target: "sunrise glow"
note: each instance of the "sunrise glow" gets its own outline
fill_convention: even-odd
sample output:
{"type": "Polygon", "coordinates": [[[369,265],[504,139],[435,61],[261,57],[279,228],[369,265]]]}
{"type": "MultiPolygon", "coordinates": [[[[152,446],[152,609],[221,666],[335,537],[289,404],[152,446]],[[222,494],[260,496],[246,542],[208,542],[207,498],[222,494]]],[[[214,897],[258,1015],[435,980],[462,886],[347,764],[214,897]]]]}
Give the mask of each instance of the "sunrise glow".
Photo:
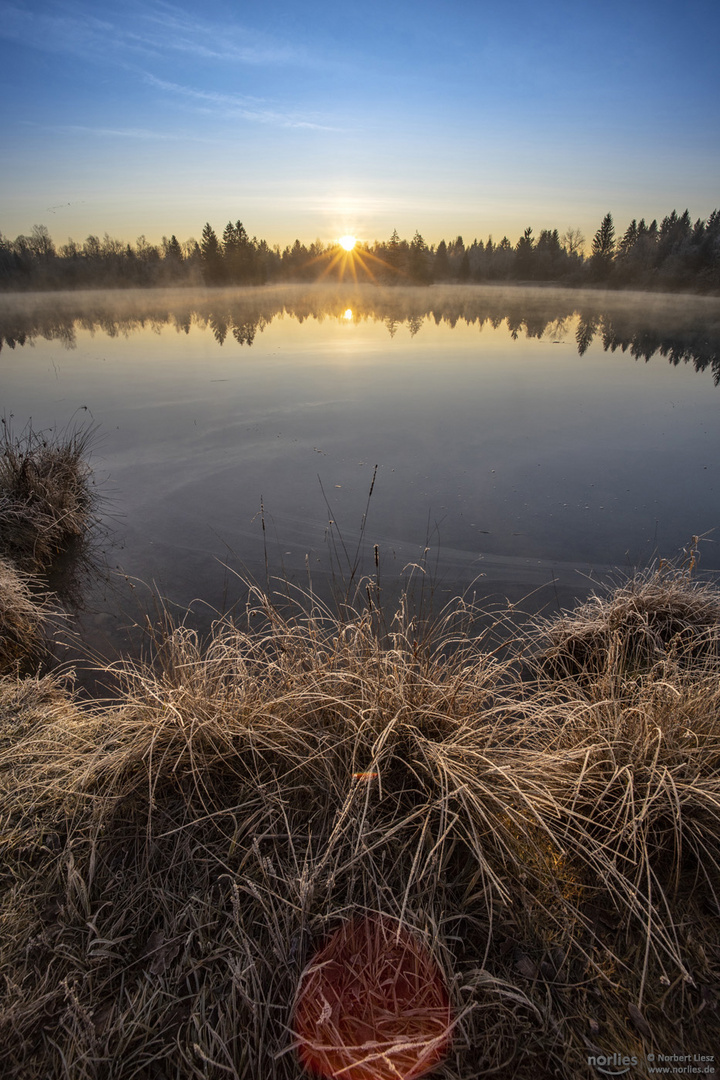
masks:
{"type": "Polygon", "coordinates": [[[345,235],[339,238],[339,243],[344,249],[349,252],[353,250],[356,244],[356,237],[352,235],[345,235]]]}

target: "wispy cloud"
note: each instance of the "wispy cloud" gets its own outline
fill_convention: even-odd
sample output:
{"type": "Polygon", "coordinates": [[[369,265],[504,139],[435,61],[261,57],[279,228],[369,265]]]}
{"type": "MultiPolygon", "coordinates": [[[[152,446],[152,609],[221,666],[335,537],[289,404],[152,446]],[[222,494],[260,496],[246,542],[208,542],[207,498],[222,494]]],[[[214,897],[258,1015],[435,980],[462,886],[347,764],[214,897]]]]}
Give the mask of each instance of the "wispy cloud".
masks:
{"type": "MultiPolygon", "coordinates": [[[[129,6],[98,18],[79,0],[61,0],[54,6],[36,10],[12,0],[0,0],[0,37],[29,48],[40,49],[61,58],[70,55],[89,64],[111,64],[166,95],[193,102],[197,111],[279,128],[337,131],[322,114],[287,106],[281,101],[205,89],[221,61],[227,61],[234,82],[239,65],[277,65],[306,64],[311,61],[304,51],[232,22],[222,25],[191,14],[167,0],[156,0],[133,14],[129,6]],[[169,61],[174,69],[191,67],[189,63],[180,64],[178,53],[197,60],[196,77],[202,86],[183,85],[154,75],[152,70],[167,72],[169,61]]],[[[127,128],[119,132],[123,137],[144,138],[141,128],[127,128]]]]}
{"type": "Polygon", "coordinates": [[[28,121],[19,121],[23,126],[35,130],[67,135],[86,135],[94,137],[104,137],[153,142],[167,141],[172,142],[212,142],[216,140],[181,132],[161,131],[137,127],[117,127],[90,125],[67,124],[51,125],[40,124],[28,121]]]}
{"type": "Polygon", "coordinates": [[[94,60],[113,56],[117,59],[143,56],[166,57],[174,53],[193,55],[200,59],[220,60],[249,65],[307,65],[315,62],[306,50],[237,23],[216,23],[191,15],[178,6],[158,0],[134,13],[125,9],[124,17],[114,14],[99,19],[78,3],[59,3],[54,10],[33,11],[26,7],[0,0],[0,37],[34,48],[55,53],[68,53],[94,60]]]}
{"type": "MultiPolygon", "coordinates": [[[[99,18],[68,5],[58,7],[55,13],[47,11],[33,11],[0,0],[0,38],[28,47],[55,54],[69,54],[90,61],[104,60],[113,55],[118,56],[129,47],[138,47],[139,41],[135,35],[126,33],[115,23],[99,18]]],[[[147,54],[153,51],[146,47],[143,51],[147,54]]]]}
{"type": "Polygon", "coordinates": [[[146,9],[142,19],[149,29],[139,39],[145,41],[150,40],[155,44],[161,42],[171,50],[194,54],[200,57],[257,65],[304,65],[312,61],[306,51],[298,47],[276,39],[269,35],[235,24],[217,23],[192,15],[181,8],[164,0],[157,0],[156,4],[146,9]],[[158,33],[152,33],[151,27],[158,27],[158,33]]]}
{"type": "Polygon", "coordinates": [[[326,131],[335,131],[340,129],[320,123],[317,119],[293,112],[264,107],[263,99],[196,89],[169,82],[149,74],[145,76],[147,83],[164,91],[196,102],[203,105],[206,111],[220,111],[225,115],[238,117],[258,123],[291,128],[301,128],[326,131]]]}

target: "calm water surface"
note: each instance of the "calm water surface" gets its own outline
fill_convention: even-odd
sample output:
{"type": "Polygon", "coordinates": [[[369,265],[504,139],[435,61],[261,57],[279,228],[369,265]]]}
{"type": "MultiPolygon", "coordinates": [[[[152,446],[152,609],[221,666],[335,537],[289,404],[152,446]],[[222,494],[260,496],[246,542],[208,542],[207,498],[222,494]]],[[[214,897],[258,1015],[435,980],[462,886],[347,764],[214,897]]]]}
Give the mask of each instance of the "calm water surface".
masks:
{"type": "Polygon", "coordinates": [[[538,588],[530,607],[566,605],[613,569],[644,565],[656,554],[673,557],[694,533],[711,536],[701,547],[704,568],[719,570],[720,444],[720,304],[717,300],[493,288],[331,291],[289,287],[236,292],[0,297],[2,411],[18,433],[31,417],[35,429],[89,422],[99,425],[93,458],[109,540],[103,546],[114,584],[88,583],[82,626],[93,647],[117,647],[133,607],[127,575],[139,596],[153,587],[180,608],[197,598],[223,609],[244,594],[237,573],[265,580],[266,553],[270,572],[323,588],[328,582],[332,538],[341,533],[353,560],[374,469],[378,466],[361,552],[367,572],[374,572],[373,544],[379,545],[382,578],[391,594],[407,564],[420,560],[426,547],[441,597],[474,585],[479,596],[517,600],[538,588]]]}

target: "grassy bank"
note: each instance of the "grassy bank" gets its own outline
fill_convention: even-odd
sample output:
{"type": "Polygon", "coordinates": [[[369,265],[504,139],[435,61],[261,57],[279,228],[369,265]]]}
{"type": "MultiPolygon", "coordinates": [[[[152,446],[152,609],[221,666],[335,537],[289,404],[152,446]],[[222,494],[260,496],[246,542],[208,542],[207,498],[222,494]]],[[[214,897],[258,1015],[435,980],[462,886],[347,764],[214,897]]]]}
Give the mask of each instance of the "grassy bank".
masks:
{"type": "Polygon", "coordinates": [[[294,1006],[313,956],[346,921],[365,914],[398,924],[422,944],[447,982],[454,1021],[451,1049],[433,1077],[594,1077],[589,1055],[636,1055],[643,1076],[646,1053],[711,1053],[720,1043],[716,996],[720,982],[720,592],[667,568],[635,580],[545,625],[535,624],[499,654],[477,630],[476,612],[461,608],[422,633],[404,607],[381,635],[373,607],[337,620],[310,603],[289,618],[255,592],[242,625],[220,620],[206,642],[182,626],[158,628],[152,660],[115,666],[122,694],[112,703],[81,704],[57,677],[0,681],[0,807],[2,862],[0,1039],[6,1076],[22,1078],[290,1078],[302,1075],[293,1027],[294,1006]]]}
{"type": "Polygon", "coordinates": [[[24,674],[35,669],[40,661],[50,659],[47,631],[54,615],[58,615],[58,596],[50,592],[48,584],[53,574],[64,601],[81,592],[81,577],[93,566],[88,537],[94,525],[95,492],[87,454],[95,432],[92,427],[36,432],[29,423],[19,435],[14,434],[8,422],[2,417],[0,431],[0,674],[13,669],[24,674]]]}

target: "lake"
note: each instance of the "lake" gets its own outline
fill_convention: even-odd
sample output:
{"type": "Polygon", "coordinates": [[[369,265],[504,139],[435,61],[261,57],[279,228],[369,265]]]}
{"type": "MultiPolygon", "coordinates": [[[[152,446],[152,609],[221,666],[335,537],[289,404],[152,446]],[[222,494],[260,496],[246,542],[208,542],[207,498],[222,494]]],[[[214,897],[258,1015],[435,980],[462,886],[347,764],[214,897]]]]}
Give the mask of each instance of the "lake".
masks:
{"type": "Polygon", "coordinates": [[[719,570],[720,486],[720,301],[714,298],[490,286],[403,288],[288,286],[242,290],[0,295],[2,413],[18,434],[31,417],[34,429],[92,423],[98,426],[92,461],[101,498],[102,552],[109,573],[86,583],[80,623],[86,642],[104,653],[122,647],[126,627],[156,589],[179,613],[194,600],[200,624],[246,595],[238,574],[264,583],[268,572],[328,594],[332,567],[348,577],[358,551],[362,571],[375,574],[374,545],[378,546],[381,585],[392,599],[410,566],[424,560],[440,601],[471,587],[489,606],[523,601],[529,611],[568,605],[617,568],[628,571],[661,556],[674,558],[693,534],[709,536],[700,546],[702,569],[719,570]]]}

